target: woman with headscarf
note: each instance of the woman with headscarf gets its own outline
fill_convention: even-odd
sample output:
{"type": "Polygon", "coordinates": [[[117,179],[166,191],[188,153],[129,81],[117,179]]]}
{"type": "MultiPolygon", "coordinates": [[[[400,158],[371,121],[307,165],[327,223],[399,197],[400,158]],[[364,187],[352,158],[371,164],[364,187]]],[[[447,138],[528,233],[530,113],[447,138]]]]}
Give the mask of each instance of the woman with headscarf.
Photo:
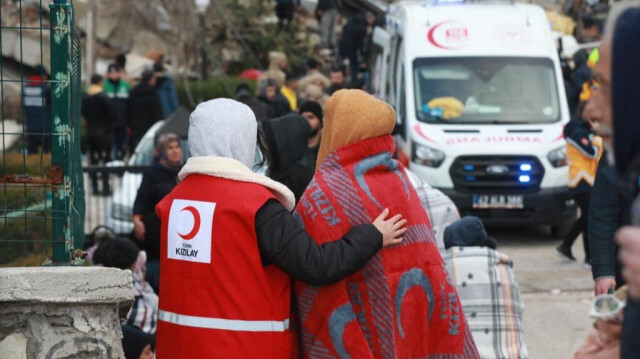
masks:
{"type": "MultiPolygon", "coordinates": [[[[289,358],[291,354],[290,305],[292,277],[314,286],[332,284],[357,271],[382,247],[400,243],[404,222],[399,215],[385,221],[387,209],[374,221],[367,221],[335,237],[343,239],[318,245],[309,237],[290,212],[295,204],[294,195],[283,185],[253,171],[258,130],[255,116],[249,107],[231,99],[217,99],[200,104],[190,116],[189,143],[191,156],[179,175],[181,183],[155,207],[162,223],[161,260],[161,288],[157,348],[158,358],[289,358]]],[[[326,203],[319,211],[330,217],[331,210],[326,203]]]]}
{"type": "Polygon", "coordinates": [[[178,183],[177,176],[184,162],[184,157],[179,136],[169,133],[160,136],[157,140],[154,152],[157,161],[145,170],[135,200],[133,209],[134,237],[139,241],[141,246],[147,253],[148,257],[146,278],[156,292],[159,293],[160,229],[160,221],[155,212],[155,207],[178,183]]]}
{"type": "Polygon", "coordinates": [[[301,341],[305,358],[316,357],[318,353],[341,358],[418,358],[437,357],[480,358],[460,304],[454,283],[448,277],[427,215],[421,205],[420,199],[399,162],[392,158],[395,148],[392,132],[396,117],[392,107],[360,90],[340,90],[329,99],[325,112],[323,134],[314,178],[300,200],[296,211],[310,235],[321,244],[331,238],[343,235],[352,224],[368,223],[381,209],[389,207],[394,213],[402,213],[408,221],[404,243],[381,250],[363,269],[337,284],[322,289],[297,282],[296,294],[299,311],[301,341]]]}

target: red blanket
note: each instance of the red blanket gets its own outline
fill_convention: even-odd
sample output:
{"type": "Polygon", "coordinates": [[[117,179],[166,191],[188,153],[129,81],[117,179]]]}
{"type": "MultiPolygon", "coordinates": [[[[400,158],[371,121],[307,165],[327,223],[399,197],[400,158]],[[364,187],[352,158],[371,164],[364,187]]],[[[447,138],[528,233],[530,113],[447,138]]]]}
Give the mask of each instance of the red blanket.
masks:
{"type": "Polygon", "coordinates": [[[359,272],[334,285],[323,287],[315,287],[297,283],[296,290],[301,340],[305,358],[480,358],[464,316],[455,287],[449,278],[438,250],[428,217],[400,164],[392,158],[394,145],[392,136],[382,136],[343,147],[328,156],[319,169],[300,201],[296,211],[311,236],[320,244],[342,236],[354,225],[369,223],[386,207],[394,214],[400,213],[408,220],[406,233],[402,244],[382,250],[359,272]]]}

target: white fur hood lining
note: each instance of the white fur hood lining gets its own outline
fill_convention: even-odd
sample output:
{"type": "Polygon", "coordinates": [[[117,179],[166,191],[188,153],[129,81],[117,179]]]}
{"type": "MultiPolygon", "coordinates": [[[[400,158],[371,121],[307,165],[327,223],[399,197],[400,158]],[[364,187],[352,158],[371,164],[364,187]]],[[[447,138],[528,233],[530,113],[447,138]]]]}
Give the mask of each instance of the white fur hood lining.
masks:
{"type": "Polygon", "coordinates": [[[238,160],[226,157],[190,157],[178,175],[181,181],[188,176],[192,174],[199,174],[238,181],[258,184],[268,188],[289,211],[293,211],[295,207],[295,198],[292,192],[286,186],[267,177],[253,172],[238,160]]]}

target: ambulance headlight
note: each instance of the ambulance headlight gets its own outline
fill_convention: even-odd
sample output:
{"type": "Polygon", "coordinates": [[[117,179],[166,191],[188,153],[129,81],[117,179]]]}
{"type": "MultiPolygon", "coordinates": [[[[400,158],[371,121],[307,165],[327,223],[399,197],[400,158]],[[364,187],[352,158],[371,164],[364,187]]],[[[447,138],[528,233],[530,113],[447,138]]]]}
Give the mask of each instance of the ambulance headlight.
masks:
{"type": "Polygon", "coordinates": [[[567,162],[566,147],[564,146],[561,147],[556,149],[548,153],[547,157],[552,166],[556,168],[562,167],[567,165],[567,162]]]}
{"type": "Polygon", "coordinates": [[[412,162],[425,166],[430,167],[437,168],[444,162],[445,158],[445,154],[441,151],[422,145],[413,142],[412,147],[412,162]]]}

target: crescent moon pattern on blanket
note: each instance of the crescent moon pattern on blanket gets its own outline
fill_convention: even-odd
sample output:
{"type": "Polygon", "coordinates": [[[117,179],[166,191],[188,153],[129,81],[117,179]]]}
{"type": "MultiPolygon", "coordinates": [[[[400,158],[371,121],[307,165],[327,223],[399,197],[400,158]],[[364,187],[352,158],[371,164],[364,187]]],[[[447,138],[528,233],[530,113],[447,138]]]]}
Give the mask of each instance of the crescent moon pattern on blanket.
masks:
{"type": "Polygon", "coordinates": [[[412,288],[418,286],[423,289],[428,300],[428,310],[427,323],[431,320],[434,308],[435,298],[431,283],[424,271],[418,268],[413,268],[403,274],[399,281],[395,296],[395,306],[398,329],[401,337],[406,338],[402,327],[401,318],[402,302],[408,291],[412,288]]]}
{"type": "Polygon", "coordinates": [[[341,359],[351,359],[345,348],[343,339],[346,326],[352,321],[356,320],[351,303],[347,303],[334,311],[329,318],[329,328],[334,347],[341,359]]]}
{"type": "Polygon", "coordinates": [[[384,208],[373,195],[364,178],[365,174],[372,169],[379,166],[384,166],[395,173],[399,177],[403,184],[406,193],[409,199],[410,197],[410,193],[409,186],[404,176],[400,173],[398,163],[397,161],[393,160],[392,156],[390,152],[385,152],[368,157],[356,164],[354,170],[356,179],[360,187],[364,190],[375,205],[382,210],[384,208]]]}

